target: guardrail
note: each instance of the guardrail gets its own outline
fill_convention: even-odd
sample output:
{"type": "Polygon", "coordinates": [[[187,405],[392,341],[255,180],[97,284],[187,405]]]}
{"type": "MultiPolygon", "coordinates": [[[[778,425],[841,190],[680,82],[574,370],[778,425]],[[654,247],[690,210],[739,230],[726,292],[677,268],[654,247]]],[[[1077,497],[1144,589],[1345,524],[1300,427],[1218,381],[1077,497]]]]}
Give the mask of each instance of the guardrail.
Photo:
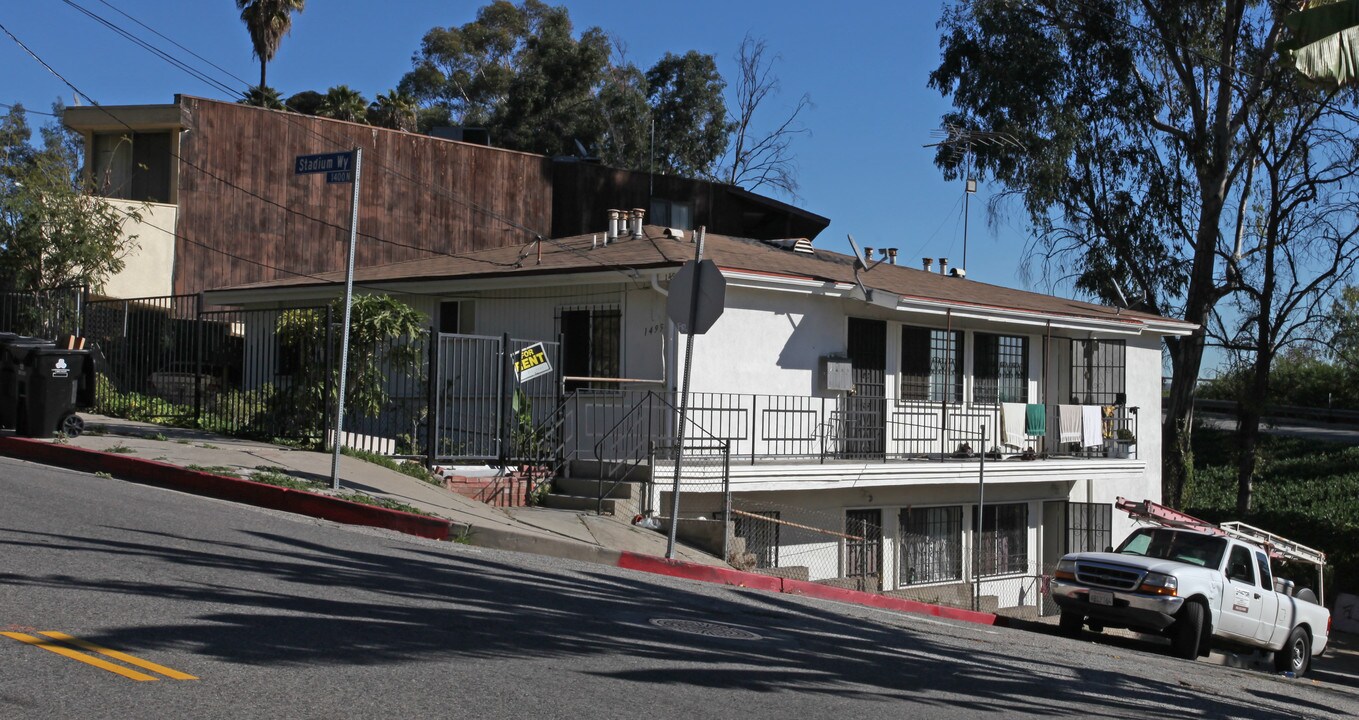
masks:
{"type": "MultiPolygon", "coordinates": [[[[1270,405],[1265,407],[1262,413],[1262,418],[1287,418],[1307,420],[1332,424],[1359,425],[1359,411],[1355,410],[1278,405],[1270,405]]],[[[1197,411],[1214,412],[1237,414],[1240,405],[1237,401],[1196,398],[1194,404],[1197,411]]]]}

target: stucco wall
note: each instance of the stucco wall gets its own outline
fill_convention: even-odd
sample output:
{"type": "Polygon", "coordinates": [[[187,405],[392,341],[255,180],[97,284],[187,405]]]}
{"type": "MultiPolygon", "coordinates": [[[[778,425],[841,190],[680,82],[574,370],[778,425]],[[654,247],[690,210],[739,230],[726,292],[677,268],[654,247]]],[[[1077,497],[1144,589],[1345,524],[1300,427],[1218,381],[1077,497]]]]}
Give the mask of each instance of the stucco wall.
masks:
{"type": "Polygon", "coordinates": [[[175,232],[178,213],[178,206],[158,203],[134,203],[114,200],[109,202],[121,212],[141,214],[141,221],[127,217],[123,224],[122,232],[124,237],[134,237],[136,247],[124,258],[125,268],[107,281],[101,294],[113,298],[134,298],[172,295],[175,254],[175,232]]]}

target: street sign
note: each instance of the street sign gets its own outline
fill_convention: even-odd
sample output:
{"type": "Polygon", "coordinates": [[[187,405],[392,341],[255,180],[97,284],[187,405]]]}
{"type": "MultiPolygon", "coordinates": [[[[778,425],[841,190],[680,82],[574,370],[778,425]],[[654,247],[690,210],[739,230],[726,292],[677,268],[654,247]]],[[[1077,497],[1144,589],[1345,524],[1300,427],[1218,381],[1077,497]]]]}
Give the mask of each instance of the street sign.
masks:
{"type": "Polygon", "coordinates": [[[327,177],[327,182],[352,182],[355,163],[353,151],[295,156],[295,175],[325,173],[327,177]]]}
{"type": "Polygon", "coordinates": [[[667,304],[667,315],[676,325],[679,332],[689,334],[705,334],[721,315],[724,309],[726,282],[717,265],[711,260],[687,261],[670,282],[667,304]],[[694,311],[693,328],[689,327],[691,307],[691,301],[697,296],[697,305],[694,311]]]}
{"type": "Polygon", "coordinates": [[[552,367],[544,347],[543,343],[539,342],[522,349],[511,354],[515,373],[518,381],[522,383],[552,371],[552,367]]]}

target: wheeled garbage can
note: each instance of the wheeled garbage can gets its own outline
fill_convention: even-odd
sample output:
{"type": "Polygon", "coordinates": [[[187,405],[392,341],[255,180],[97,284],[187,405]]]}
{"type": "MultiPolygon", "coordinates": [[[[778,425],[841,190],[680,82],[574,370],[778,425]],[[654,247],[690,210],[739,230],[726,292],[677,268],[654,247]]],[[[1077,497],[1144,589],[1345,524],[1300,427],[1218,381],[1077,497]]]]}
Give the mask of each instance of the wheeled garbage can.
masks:
{"type": "Polygon", "coordinates": [[[51,342],[33,338],[0,336],[0,426],[14,429],[18,435],[33,437],[50,437],[58,433],[72,438],[83,432],[84,422],[75,414],[76,408],[92,405],[94,387],[92,362],[89,351],[58,348],[51,342]]]}

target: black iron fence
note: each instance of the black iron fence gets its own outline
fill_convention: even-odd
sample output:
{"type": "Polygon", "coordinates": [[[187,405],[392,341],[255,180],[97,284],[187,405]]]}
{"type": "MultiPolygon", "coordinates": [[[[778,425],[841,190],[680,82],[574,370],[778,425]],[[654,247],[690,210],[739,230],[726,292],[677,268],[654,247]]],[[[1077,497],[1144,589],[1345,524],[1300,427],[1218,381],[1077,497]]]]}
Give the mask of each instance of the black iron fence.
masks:
{"type": "Polygon", "coordinates": [[[82,313],[87,296],[86,287],[74,286],[38,291],[12,291],[0,292],[0,331],[53,340],[69,335],[80,335],[82,313]]]}

